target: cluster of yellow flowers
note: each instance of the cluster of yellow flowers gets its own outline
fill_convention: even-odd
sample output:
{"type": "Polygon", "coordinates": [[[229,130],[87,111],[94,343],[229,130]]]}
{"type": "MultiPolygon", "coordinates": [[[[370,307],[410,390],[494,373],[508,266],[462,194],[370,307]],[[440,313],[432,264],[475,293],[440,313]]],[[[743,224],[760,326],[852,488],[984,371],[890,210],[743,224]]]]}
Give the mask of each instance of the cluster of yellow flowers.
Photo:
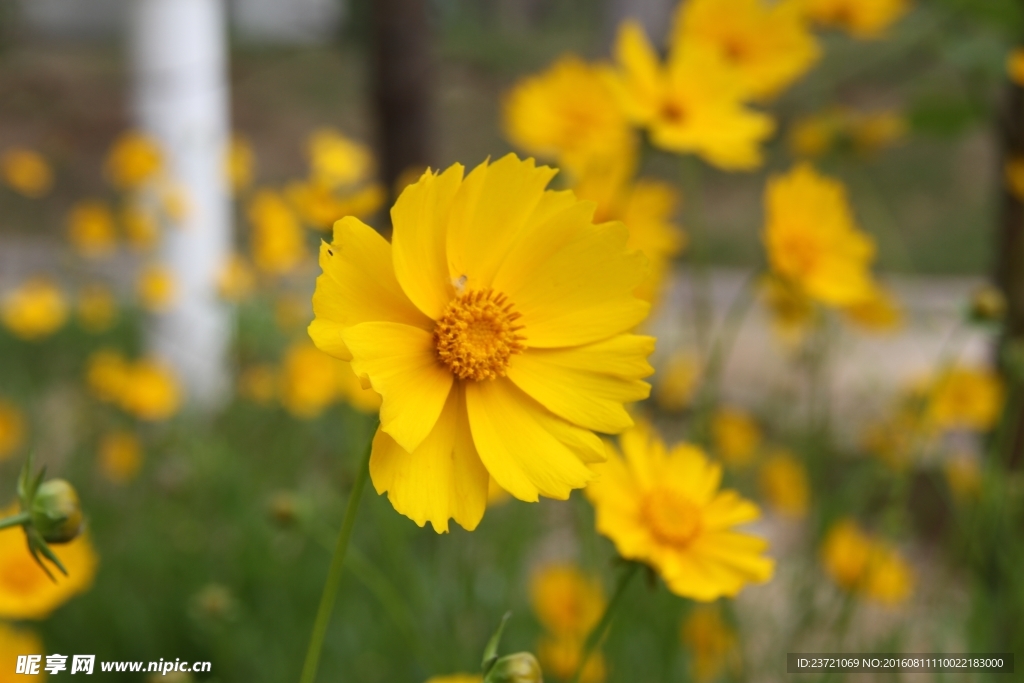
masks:
{"type": "Polygon", "coordinates": [[[910,596],[914,585],[914,576],[911,568],[892,545],[865,532],[852,519],[844,519],[835,523],[828,531],[821,547],[821,557],[824,568],[833,581],[842,589],[859,594],[885,605],[894,605],[904,601],[910,596]]]}
{"type": "Polygon", "coordinates": [[[814,158],[822,156],[835,147],[850,147],[861,155],[870,156],[881,150],[897,143],[905,137],[908,125],[904,117],[896,111],[859,111],[846,107],[833,107],[826,110],[800,119],[795,122],[789,132],[789,145],[794,154],[801,157],[814,158]]]}
{"type": "MultiPolygon", "coordinates": [[[[70,318],[71,304],[62,289],[53,279],[42,275],[30,278],[8,293],[0,303],[0,323],[15,336],[26,341],[37,341],[45,339],[61,329],[70,318]]],[[[117,305],[114,295],[106,285],[94,282],[84,286],[79,290],[75,308],[78,324],[88,333],[100,333],[109,329],[117,317],[117,305]]]]}
{"type": "Polygon", "coordinates": [[[171,418],[178,410],[182,400],[182,390],[173,372],[160,361],[152,359],[127,360],[120,353],[110,350],[101,350],[94,353],[88,360],[86,372],[86,382],[93,395],[101,401],[115,404],[127,413],[143,421],[161,421],[171,418]]]}

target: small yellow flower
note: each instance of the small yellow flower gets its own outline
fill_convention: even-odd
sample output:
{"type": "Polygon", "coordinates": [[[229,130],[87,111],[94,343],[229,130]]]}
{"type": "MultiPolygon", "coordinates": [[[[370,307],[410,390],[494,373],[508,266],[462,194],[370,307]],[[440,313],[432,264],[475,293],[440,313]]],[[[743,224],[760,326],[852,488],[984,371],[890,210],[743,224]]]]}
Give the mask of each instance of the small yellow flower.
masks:
{"type": "Polygon", "coordinates": [[[763,236],[772,270],[815,300],[831,306],[848,306],[868,299],[875,289],[869,268],[875,253],[874,244],[870,237],[858,229],[847,201],[845,187],[839,182],[820,175],[807,163],[796,166],[790,173],[770,179],[766,192],[766,227],[763,236]]]}
{"type": "Polygon", "coordinates": [[[862,154],[871,155],[881,150],[892,146],[904,138],[908,130],[908,125],[905,117],[898,112],[886,111],[860,114],[853,119],[850,133],[855,149],[862,154]]]}
{"type": "Polygon", "coordinates": [[[830,150],[839,136],[846,133],[848,117],[845,110],[833,107],[824,111],[803,117],[795,121],[789,132],[788,140],[790,152],[799,157],[816,158],[822,156],[830,150]]]}
{"type": "MultiPolygon", "coordinates": [[[[78,594],[86,591],[91,587],[96,571],[98,560],[88,534],[83,534],[69,543],[50,546],[69,573],[66,577],[58,572],[54,573],[55,582],[48,576],[31,555],[26,544],[24,534],[13,531],[0,532],[0,619],[13,620],[44,620],[56,609],[78,594]]],[[[17,513],[16,507],[4,510],[4,516],[17,513]]]]}
{"type": "Polygon", "coordinates": [[[890,291],[879,286],[875,286],[868,298],[851,305],[843,309],[847,319],[867,332],[878,333],[891,332],[900,328],[903,323],[903,311],[894,295],[890,291]]]}
{"type": "Polygon", "coordinates": [[[428,679],[425,683],[482,683],[483,677],[479,674],[458,673],[449,675],[435,676],[428,679]]]}
{"type": "Polygon", "coordinates": [[[674,354],[668,361],[665,371],[659,377],[654,392],[655,401],[660,408],[668,412],[678,412],[687,409],[691,404],[701,376],[701,365],[699,360],[693,352],[687,351],[681,351],[674,354]]]}
{"type": "Polygon", "coordinates": [[[704,683],[714,680],[727,668],[738,670],[740,662],[736,634],[725,622],[717,605],[699,605],[691,609],[682,624],[680,635],[683,644],[691,654],[691,669],[694,679],[699,683],[704,683]]]}
{"type": "Polygon", "coordinates": [[[372,183],[354,191],[341,194],[329,185],[314,181],[298,181],[288,184],[286,194],[292,205],[306,223],[316,229],[325,231],[330,229],[337,220],[348,215],[364,218],[373,214],[381,207],[385,198],[384,189],[380,184],[372,183]]]}
{"type": "Polygon", "coordinates": [[[236,253],[230,256],[219,272],[217,280],[218,293],[221,298],[232,303],[238,303],[244,301],[252,292],[256,284],[256,276],[248,262],[242,255],[236,253]]]}
{"type": "Polygon", "coordinates": [[[555,636],[572,636],[585,637],[597,623],[603,613],[606,602],[600,581],[583,573],[579,568],[571,564],[553,564],[543,568],[532,577],[530,584],[530,597],[532,608],[542,626],[555,636]]]}
{"type": "Polygon", "coordinates": [[[944,472],[948,486],[955,499],[959,502],[964,502],[977,498],[980,494],[982,486],[982,474],[977,458],[967,454],[962,453],[954,455],[947,459],[944,465],[944,472]]]}
{"type": "Polygon", "coordinates": [[[157,175],[163,165],[163,155],[155,140],[138,131],[127,131],[115,140],[108,154],[105,168],[108,179],[117,189],[130,190],[138,188],[157,175]]]}
{"type": "Polygon", "coordinates": [[[660,572],[671,592],[700,601],[711,601],[723,596],[733,597],[748,583],[764,583],[772,577],[774,562],[762,555],[768,544],[761,538],[732,530],[735,526],[757,520],[761,514],[757,506],[730,490],[718,491],[722,474],[721,466],[711,462],[699,448],[689,444],[679,444],[669,450],[647,425],[639,425],[620,437],[625,460],[610,446],[607,464],[593,466],[599,477],[584,490],[596,509],[597,530],[612,539],[622,557],[648,563],[660,572]]]}
{"type": "MultiPolygon", "coordinates": [[[[537,655],[544,672],[557,680],[570,681],[579,665],[585,637],[573,635],[543,636],[537,643],[537,655]]],[[[600,651],[594,651],[590,655],[579,679],[579,683],[604,683],[607,677],[607,668],[604,656],[600,651]]]]}
{"type": "Polygon", "coordinates": [[[77,303],[77,315],[79,323],[84,330],[91,333],[100,333],[109,329],[115,320],[117,313],[116,301],[112,292],[107,286],[99,283],[93,283],[82,288],[79,293],[77,303]]]}
{"type": "Polygon", "coordinates": [[[794,2],[767,2],[763,0],[689,0],[679,5],[675,22],[673,44],[695,44],[715,51],[738,75],[746,90],[755,96],[763,98],[773,97],[806,73],[820,57],[821,51],[813,34],[809,31],[798,4],[794,2]]]}
{"type": "Polygon", "coordinates": [[[92,258],[110,255],[116,249],[116,235],[113,214],[107,205],[100,201],[88,200],[77,203],[72,208],[68,217],[69,240],[76,251],[83,256],[92,258]]]}
{"type": "Polygon", "coordinates": [[[1004,181],[1006,186],[1015,197],[1020,201],[1024,201],[1024,157],[1017,156],[1008,160],[1004,167],[1004,181]]]}
{"type": "Polygon", "coordinates": [[[240,374],[238,380],[238,392],[241,397],[261,405],[267,405],[273,400],[276,394],[276,386],[278,381],[276,372],[271,366],[264,364],[257,364],[245,368],[240,374]]]}
{"type": "Polygon", "coordinates": [[[248,213],[252,229],[251,249],[253,261],[260,270],[273,274],[284,274],[296,268],[306,256],[306,249],[302,227],[286,201],[275,191],[264,189],[258,191],[249,204],[248,213]]]}
{"type": "Polygon", "coordinates": [[[806,470],[800,461],[787,451],[778,451],[767,457],[761,466],[759,476],[759,483],[762,494],[770,506],[782,516],[799,519],[806,516],[810,495],[810,487],[806,470]]]}
{"type": "Polygon", "coordinates": [[[340,386],[339,375],[339,361],[324,353],[308,342],[297,342],[288,348],[283,359],[280,377],[279,396],[282,404],[292,415],[304,419],[311,419],[317,417],[338,398],[340,386]]]}
{"type": "Polygon", "coordinates": [[[86,365],[86,383],[92,393],[98,400],[106,402],[115,402],[122,394],[129,379],[130,368],[127,362],[121,354],[113,350],[107,349],[102,349],[93,353],[89,358],[86,365]]]}
{"type": "Polygon", "coordinates": [[[0,461],[10,458],[21,446],[25,438],[26,427],[24,415],[16,405],[0,397],[0,461]]]}
{"type": "Polygon", "coordinates": [[[150,251],[158,242],[160,235],[160,228],[158,218],[151,209],[136,201],[129,201],[122,207],[120,217],[126,240],[133,250],[144,253],[150,251]]]}
{"type": "Polygon", "coordinates": [[[137,475],[142,463],[142,446],[138,438],[132,432],[121,430],[108,433],[103,436],[98,447],[99,463],[100,471],[110,481],[117,484],[125,483],[132,480],[137,475]]]}
{"type": "Polygon", "coordinates": [[[615,46],[615,55],[620,69],[610,81],[628,118],[638,125],[647,128],[653,145],[673,152],[697,154],[710,163],[726,170],[748,170],[761,166],[762,160],[761,143],[773,133],[775,126],[771,117],[747,108],[744,103],[750,96],[742,81],[717,52],[700,45],[673,44],[666,65],[662,64],[640,25],[628,20],[621,26],[615,46]]]}
{"type": "Polygon", "coordinates": [[[39,198],[46,195],[50,190],[53,183],[53,173],[50,166],[42,155],[32,150],[20,148],[16,148],[5,151],[0,159],[0,173],[9,187],[23,195],[30,198],[39,198]]]}
{"type": "Polygon", "coordinates": [[[332,188],[356,184],[366,179],[372,171],[374,165],[372,153],[367,147],[346,137],[335,130],[326,128],[315,131],[308,139],[307,147],[310,163],[310,178],[316,182],[324,184],[332,188]]]}
{"type": "Polygon", "coordinates": [[[953,367],[941,373],[934,381],[930,389],[925,417],[929,425],[941,430],[965,429],[985,433],[994,427],[1002,411],[1005,391],[1001,380],[993,371],[983,368],[953,367]]]}
{"type": "Polygon", "coordinates": [[[142,269],[138,276],[137,287],[137,293],[141,304],[146,310],[156,313],[167,311],[173,306],[177,297],[177,289],[173,274],[168,267],[158,264],[150,264],[142,269]]]}
{"type": "Polygon", "coordinates": [[[715,452],[726,464],[736,467],[742,467],[751,463],[761,445],[762,439],[761,429],[750,414],[737,408],[723,407],[716,411],[711,422],[711,432],[715,452]]]}
{"type": "Polygon", "coordinates": [[[46,652],[40,639],[34,632],[9,625],[0,622],[0,683],[18,683],[22,681],[35,679],[40,680],[45,679],[47,674],[44,670],[46,652]],[[34,677],[15,673],[17,669],[18,658],[25,655],[41,655],[40,673],[34,677]]]}
{"type": "Polygon", "coordinates": [[[125,382],[121,387],[117,399],[122,409],[139,419],[147,421],[161,421],[171,418],[178,410],[182,401],[182,390],[176,377],[168,366],[159,361],[151,359],[141,359],[129,366],[125,382]]]}
{"type": "Polygon", "coordinates": [[[68,316],[68,305],[60,289],[50,279],[43,277],[36,277],[26,281],[6,296],[0,307],[0,319],[10,332],[21,339],[28,341],[34,341],[50,336],[64,325],[68,316]]]}
{"type": "Polygon", "coordinates": [[[236,194],[248,188],[253,182],[256,163],[256,157],[250,141],[244,136],[236,133],[232,136],[225,160],[225,174],[232,191],[236,194]]]}
{"type": "Polygon", "coordinates": [[[913,590],[913,571],[891,545],[864,532],[853,520],[843,519],[833,525],[827,533],[821,549],[821,558],[826,571],[837,585],[848,591],[862,594],[866,597],[886,605],[895,605],[906,600],[913,590]]]}
{"type": "Polygon", "coordinates": [[[894,606],[906,601],[914,590],[914,574],[912,569],[896,550],[876,540],[863,592],[868,598],[888,606],[894,606]]]}
{"type": "Polygon", "coordinates": [[[842,29],[859,39],[876,39],[882,37],[886,29],[902,17],[909,10],[910,0],[803,0],[808,17],[819,24],[842,29]]]}
{"type": "Polygon", "coordinates": [[[787,345],[794,346],[801,342],[815,319],[817,313],[814,303],[802,290],[786,280],[772,275],[766,275],[759,280],[758,287],[759,293],[770,314],[773,332],[787,345]]]}

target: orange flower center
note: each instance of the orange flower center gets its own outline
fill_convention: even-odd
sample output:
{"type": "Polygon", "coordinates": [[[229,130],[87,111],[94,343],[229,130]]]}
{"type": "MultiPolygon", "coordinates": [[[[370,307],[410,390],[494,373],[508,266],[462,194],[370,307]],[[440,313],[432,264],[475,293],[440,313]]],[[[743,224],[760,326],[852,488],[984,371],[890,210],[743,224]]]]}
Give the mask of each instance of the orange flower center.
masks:
{"type": "Polygon", "coordinates": [[[724,54],[727,60],[733,63],[739,63],[745,61],[749,54],[749,50],[745,42],[739,38],[732,38],[725,41],[724,46],[724,54]]]}
{"type": "Polygon", "coordinates": [[[686,117],[686,112],[683,106],[677,102],[669,100],[662,105],[661,116],[670,123],[678,125],[682,123],[686,117]]]}
{"type": "Polygon", "coordinates": [[[524,339],[518,332],[523,327],[514,323],[521,315],[515,312],[505,296],[490,289],[462,292],[447,305],[442,316],[437,322],[433,334],[437,356],[459,379],[484,380],[505,376],[511,357],[525,350],[524,339]]]}
{"type": "Polygon", "coordinates": [[[701,531],[701,511],[692,501],[672,490],[657,487],[646,495],[641,506],[641,513],[644,521],[655,537],[662,542],[676,546],[684,546],[690,543],[701,531]]]}

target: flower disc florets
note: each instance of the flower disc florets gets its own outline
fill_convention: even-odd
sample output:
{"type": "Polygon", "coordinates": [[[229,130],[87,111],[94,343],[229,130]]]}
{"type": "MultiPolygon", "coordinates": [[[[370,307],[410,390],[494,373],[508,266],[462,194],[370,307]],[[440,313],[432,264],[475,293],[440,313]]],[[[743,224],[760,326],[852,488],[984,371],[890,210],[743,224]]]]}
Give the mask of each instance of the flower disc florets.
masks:
{"type": "Polygon", "coordinates": [[[672,546],[683,547],[687,545],[699,534],[701,526],[701,514],[699,508],[683,496],[669,489],[655,488],[646,495],[641,505],[642,515],[652,534],[661,541],[672,546]]]}
{"type": "Polygon", "coordinates": [[[504,377],[512,356],[524,351],[523,337],[517,333],[523,327],[514,323],[521,315],[515,312],[505,296],[490,289],[464,292],[448,303],[441,318],[437,321],[433,335],[438,358],[460,379],[482,380],[504,377]]]}

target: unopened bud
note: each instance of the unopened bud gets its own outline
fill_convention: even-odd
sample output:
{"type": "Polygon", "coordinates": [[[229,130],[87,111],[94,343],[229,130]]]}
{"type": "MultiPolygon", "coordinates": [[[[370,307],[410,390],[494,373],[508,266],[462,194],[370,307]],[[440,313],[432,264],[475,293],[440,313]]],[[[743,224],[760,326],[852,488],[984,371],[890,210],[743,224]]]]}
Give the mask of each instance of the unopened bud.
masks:
{"type": "Polygon", "coordinates": [[[1004,318],[1006,310],[1006,301],[1004,295],[998,288],[989,285],[980,288],[973,293],[971,301],[970,313],[971,319],[980,322],[998,322],[1004,318]]]}
{"type": "Polygon", "coordinates": [[[502,657],[497,661],[485,679],[485,683],[543,683],[543,676],[539,662],[533,654],[526,652],[521,652],[502,657]]]}
{"type": "Polygon", "coordinates": [[[73,486],[64,479],[51,479],[42,483],[33,499],[30,512],[32,525],[47,543],[60,544],[72,541],[80,534],[83,524],[83,517],[78,496],[73,486]]]}

